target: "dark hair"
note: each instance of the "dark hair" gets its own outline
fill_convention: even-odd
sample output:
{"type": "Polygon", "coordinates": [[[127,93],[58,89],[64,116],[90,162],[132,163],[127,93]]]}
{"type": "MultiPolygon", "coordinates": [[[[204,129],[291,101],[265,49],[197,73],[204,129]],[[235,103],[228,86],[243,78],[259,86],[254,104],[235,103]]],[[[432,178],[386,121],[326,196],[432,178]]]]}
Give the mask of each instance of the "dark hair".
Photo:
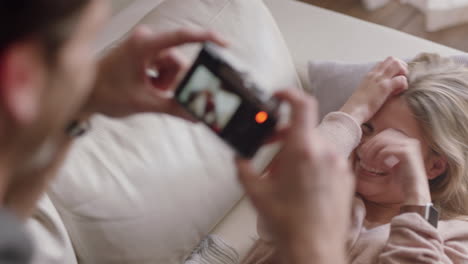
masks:
{"type": "Polygon", "coordinates": [[[8,47],[14,43],[30,37],[37,38],[42,44],[48,60],[54,60],[54,56],[63,43],[68,39],[81,11],[91,0],[0,0],[0,55],[2,55],[8,47]]]}

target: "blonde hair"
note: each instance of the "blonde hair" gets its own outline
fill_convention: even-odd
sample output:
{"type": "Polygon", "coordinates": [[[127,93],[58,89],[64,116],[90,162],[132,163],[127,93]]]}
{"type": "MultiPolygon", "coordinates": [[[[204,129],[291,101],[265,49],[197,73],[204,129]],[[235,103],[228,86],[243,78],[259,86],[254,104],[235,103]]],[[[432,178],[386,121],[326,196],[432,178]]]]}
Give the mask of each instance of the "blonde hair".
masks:
{"type": "Polygon", "coordinates": [[[461,64],[455,63],[452,59],[443,58],[438,55],[425,53],[418,56],[409,63],[408,88],[402,95],[406,100],[413,114],[423,128],[427,142],[433,151],[447,159],[448,167],[447,171],[430,182],[431,195],[434,203],[441,215],[441,219],[464,218],[468,213],[468,90],[468,68],[461,64]]]}
{"type": "MultiPolygon", "coordinates": [[[[409,68],[408,82],[409,88],[401,95],[407,102],[414,116],[419,122],[425,133],[425,139],[436,155],[441,155],[447,159],[448,167],[444,173],[430,182],[430,187],[432,199],[440,214],[441,218],[446,220],[455,218],[467,220],[468,211],[468,73],[468,68],[462,64],[456,63],[451,59],[434,54],[422,53],[408,64],[409,68]]],[[[275,263],[275,247],[259,239],[242,263],[246,264],[265,264],[275,263]]]]}

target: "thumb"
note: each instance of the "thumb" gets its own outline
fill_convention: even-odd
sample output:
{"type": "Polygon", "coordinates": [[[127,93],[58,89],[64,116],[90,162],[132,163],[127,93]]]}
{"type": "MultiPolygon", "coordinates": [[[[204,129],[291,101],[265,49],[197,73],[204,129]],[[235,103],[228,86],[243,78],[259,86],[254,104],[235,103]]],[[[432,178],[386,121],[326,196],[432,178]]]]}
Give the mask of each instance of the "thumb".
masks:
{"type": "Polygon", "coordinates": [[[195,123],[199,122],[199,120],[193,115],[178,103],[175,99],[171,98],[165,98],[167,99],[162,99],[162,101],[158,101],[157,104],[153,104],[153,112],[161,112],[174,116],[178,117],[190,122],[195,123]]]}
{"type": "Polygon", "coordinates": [[[170,91],[175,90],[177,84],[181,78],[182,73],[185,72],[189,64],[184,56],[181,55],[175,48],[171,48],[162,52],[154,59],[152,63],[158,72],[158,76],[151,78],[152,85],[159,90],[166,91],[170,91]]]}
{"type": "Polygon", "coordinates": [[[267,197],[264,197],[268,194],[269,184],[269,178],[261,178],[259,174],[255,172],[248,160],[236,159],[236,163],[238,170],[238,177],[240,182],[243,186],[247,194],[251,199],[253,203],[257,208],[263,204],[262,201],[267,197]]]}

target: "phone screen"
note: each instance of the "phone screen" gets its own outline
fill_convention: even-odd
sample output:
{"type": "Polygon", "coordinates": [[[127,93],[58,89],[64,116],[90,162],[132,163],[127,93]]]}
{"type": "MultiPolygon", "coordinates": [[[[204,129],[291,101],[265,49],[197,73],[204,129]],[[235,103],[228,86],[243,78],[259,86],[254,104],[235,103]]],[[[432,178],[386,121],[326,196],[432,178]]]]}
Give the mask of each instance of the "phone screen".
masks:
{"type": "Polygon", "coordinates": [[[200,64],[195,70],[191,77],[178,95],[178,100],[185,105],[188,109],[190,111],[201,120],[202,120],[212,129],[217,132],[221,132],[226,126],[232,118],[241,104],[241,98],[224,87],[224,85],[222,81],[206,67],[200,64]]]}

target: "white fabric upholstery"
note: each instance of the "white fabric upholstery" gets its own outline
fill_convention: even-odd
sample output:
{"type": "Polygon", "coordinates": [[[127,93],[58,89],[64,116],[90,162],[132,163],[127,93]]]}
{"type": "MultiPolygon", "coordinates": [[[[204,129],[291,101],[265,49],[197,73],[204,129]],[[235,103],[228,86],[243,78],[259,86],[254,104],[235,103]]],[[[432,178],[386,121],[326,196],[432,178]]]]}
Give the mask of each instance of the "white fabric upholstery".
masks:
{"type": "Polygon", "coordinates": [[[256,223],[257,221],[257,214],[247,198],[245,196],[225,217],[213,230],[212,233],[221,237],[229,245],[234,248],[239,255],[240,260],[244,258],[252,246],[259,237],[257,233],[256,223]]]}
{"type": "Polygon", "coordinates": [[[132,0],[119,0],[115,1],[113,0],[109,3],[112,3],[113,12],[112,19],[110,19],[102,32],[99,36],[95,44],[95,52],[98,53],[112,46],[113,43],[121,38],[133,28],[141,19],[144,16],[160,4],[165,0],[140,0],[136,1],[132,0]]]}
{"type": "Polygon", "coordinates": [[[70,264],[76,264],[77,262],[70,238],[68,234],[67,229],[62,220],[56,208],[47,195],[44,195],[38,203],[38,209],[34,214],[26,223],[26,228],[32,237],[35,248],[31,264],[61,264],[65,263],[70,264]]]}
{"type": "MultiPolygon", "coordinates": [[[[238,184],[231,150],[201,124],[196,125],[166,116],[146,114],[120,121],[97,117],[92,120],[93,131],[76,142],[59,177],[52,186],[49,194],[68,230],[80,263],[181,263],[202,238],[210,231],[241,198],[242,191],[238,184]]],[[[300,86],[293,64],[281,35],[263,2],[258,0],[172,0],[160,2],[152,11],[147,12],[140,6],[128,5],[146,15],[139,23],[145,23],[158,32],[179,28],[183,26],[214,29],[226,37],[231,43],[230,51],[245,64],[250,66],[250,70],[269,91],[285,87],[295,87],[300,86]]],[[[118,31],[120,20],[112,20],[109,35],[102,43],[111,44],[134,25],[130,23],[118,31]]],[[[264,153],[257,161],[257,166],[262,167],[270,154],[264,153]]],[[[190,46],[183,50],[192,58],[197,46],[190,46]]],[[[147,1],[150,9],[155,2],[147,1]]]]}

